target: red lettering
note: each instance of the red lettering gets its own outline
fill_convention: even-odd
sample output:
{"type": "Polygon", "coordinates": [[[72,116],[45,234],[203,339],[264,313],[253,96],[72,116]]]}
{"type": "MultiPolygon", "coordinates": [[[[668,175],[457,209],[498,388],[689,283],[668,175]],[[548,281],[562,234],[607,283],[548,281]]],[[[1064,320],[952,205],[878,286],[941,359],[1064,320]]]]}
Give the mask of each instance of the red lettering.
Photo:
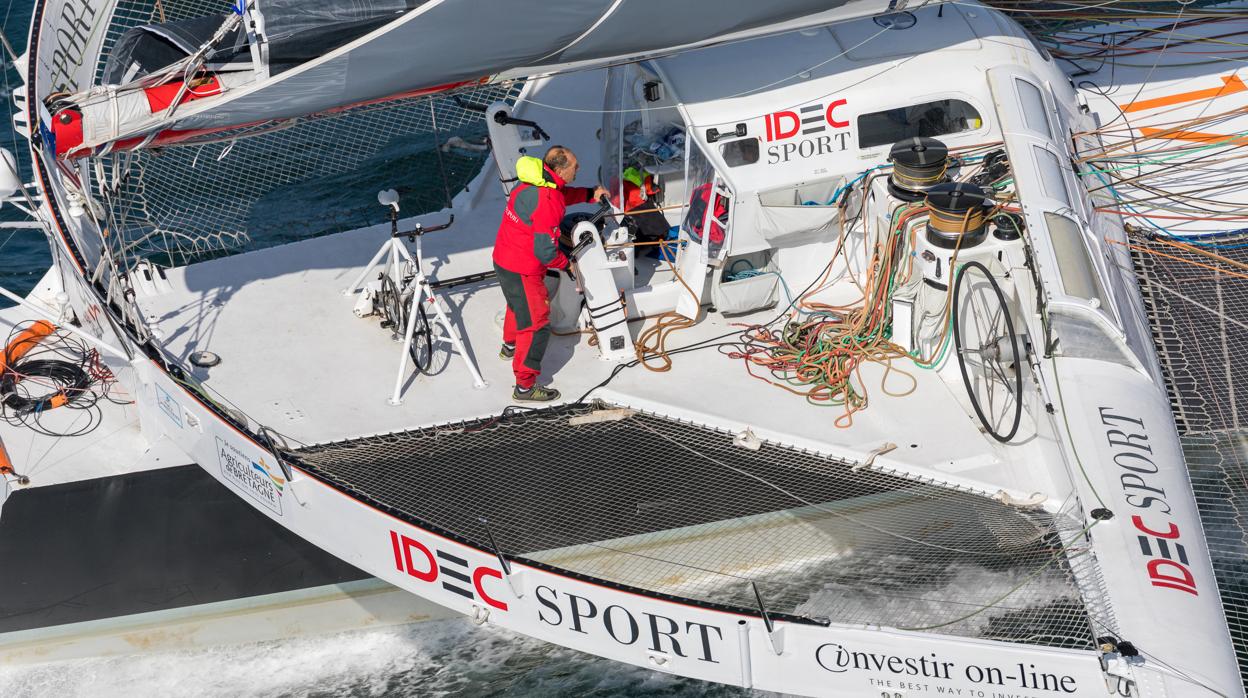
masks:
{"type": "Polygon", "coordinates": [[[1132,515],[1132,521],[1137,529],[1145,533],[1164,539],[1175,539],[1179,537],[1179,529],[1175,523],[1169,521],[1169,530],[1165,533],[1154,531],[1146,527],[1139,515],[1132,515]]]}
{"type": "Polygon", "coordinates": [[[479,597],[489,605],[503,611],[508,611],[508,604],[492,597],[483,589],[481,582],[483,577],[492,577],[498,579],[502,579],[502,573],[493,569],[484,567],[480,567],[473,571],[472,577],[474,586],[479,597]]]}
{"type": "Polygon", "coordinates": [[[836,128],[843,128],[850,125],[850,121],[840,121],[832,114],[837,107],[847,105],[847,99],[838,99],[829,104],[825,112],[825,117],[829,124],[836,128]]]}
{"type": "Polygon", "coordinates": [[[801,130],[801,120],[795,112],[789,111],[782,111],[770,114],[770,122],[767,137],[768,141],[775,140],[781,140],[793,137],[801,130]],[[785,126],[782,123],[782,118],[786,118],[790,119],[792,124],[791,129],[786,130],[785,126]]]}
{"type": "Polygon", "coordinates": [[[1190,571],[1184,566],[1176,562],[1162,559],[1157,559],[1148,562],[1147,566],[1149,575],[1154,586],[1177,589],[1194,595],[1198,595],[1194,578],[1190,571]],[[1161,572],[1159,568],[1166,565],[1176,568],[1182,576],[1172,576],[1161,572]]]}
{"type": "Polygon", "coordinates": [[[425,582],[432,582],[436,580],[438,574],[438,570],[433,553],[420,542],[405,536],[400,536],[402,545],[405,570],[408,575],[425,582]],[[412,553],[413,548],[417,549],[425,556],[428,566],[427,570],[417,570],[413,564],[412,553]]]}
{"type": "Polygon", "coordinates": [[[405,571],[403,566],[402,555],[397,533],[393,531],[390,531],[390,536],[392,544],[392,550],[394,557],[396,569],[399,571],[405,571]]]}

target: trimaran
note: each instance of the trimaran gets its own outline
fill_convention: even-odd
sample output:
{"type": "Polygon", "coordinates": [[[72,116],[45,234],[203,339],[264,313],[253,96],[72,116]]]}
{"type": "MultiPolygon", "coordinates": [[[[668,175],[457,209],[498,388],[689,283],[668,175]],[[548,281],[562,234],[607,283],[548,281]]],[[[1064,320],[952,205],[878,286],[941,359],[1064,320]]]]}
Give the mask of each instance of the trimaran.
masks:
{"type": "Polygon", "coordinates": [[[455,613],[558,644],[679,676],[808,696],[1243,696],[1245,572],[1236,356],[1245,346],[1242,154],[1248,91],[1237,71],[1248,27],[1241,5],[1084,12],[1084,24],[1052,24],[1078,4],[790,0],[762,2],[304,0],[36,0],[14,126],[29,143],[30,185],[6,157],[7,201],[48,234],[55,263],[37,289],[5,312],[3,493],[0,497],[0,662],[13,663],[327,631],[455,613]],[[564,220],[563,238],[577,274],[551,284],[555,340],[546,361],[566,400],[543,409],[513,405],[508,365],[494,358],[503,300],[490,271],[490,246],[519,161],[558,141],[570,147],[613,196],[564,220]],[[381,189],[373,214],[322,226],[342,233],[224,256],[295,210],[381,189]],[[463,172],[487,146],[491,156],[475,177],[463,172]]]}

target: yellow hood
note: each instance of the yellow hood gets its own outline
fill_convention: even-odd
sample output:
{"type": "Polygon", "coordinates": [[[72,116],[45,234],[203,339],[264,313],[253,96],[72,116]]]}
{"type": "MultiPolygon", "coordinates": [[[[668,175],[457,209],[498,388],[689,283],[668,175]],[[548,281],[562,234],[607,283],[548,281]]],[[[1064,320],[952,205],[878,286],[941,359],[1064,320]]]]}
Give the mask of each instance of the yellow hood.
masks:
{"type": "Polygon", "coordinates": [[[525,156],[518,159],[516,166],[516,174],[518,179],[524,183],[539,187],[556,188],[556,184],[546,180],[543,161],[539,158],[530,156],[525,156]]]}

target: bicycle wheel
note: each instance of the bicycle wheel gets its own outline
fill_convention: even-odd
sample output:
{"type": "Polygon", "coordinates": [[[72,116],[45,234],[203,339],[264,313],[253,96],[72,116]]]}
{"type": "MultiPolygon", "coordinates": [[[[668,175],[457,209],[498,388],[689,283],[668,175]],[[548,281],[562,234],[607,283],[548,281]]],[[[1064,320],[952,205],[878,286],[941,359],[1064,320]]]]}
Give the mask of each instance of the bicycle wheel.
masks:
{"type": "Polygon", "coordinates": [[[396,284],[388,274],[382,274],[381,279],[381,287],[375,307],[381,318],[381,328],[390,328],[393,334],[403,333],[403,308],[396,284]]]}
{"type": "Polygon", "coordinates": [[[409,346],[409,355],[417,370],[424,373],[428,372],[432,362],[433,348],[431,327],[423,304],[417,304],[411,344],[409,346]]]}
{"type": "Polygon", "coordinates": [[[977,417],[989,435],[1003,443],[1009,442],[1017,433],[1021,422],[1023,381],[1020,363],[1023,357],[1004,293],[988,269],[981,263],[972,261],[965,264],[959,271],[954,291],[953,330],[961,375],[977,417]]]}

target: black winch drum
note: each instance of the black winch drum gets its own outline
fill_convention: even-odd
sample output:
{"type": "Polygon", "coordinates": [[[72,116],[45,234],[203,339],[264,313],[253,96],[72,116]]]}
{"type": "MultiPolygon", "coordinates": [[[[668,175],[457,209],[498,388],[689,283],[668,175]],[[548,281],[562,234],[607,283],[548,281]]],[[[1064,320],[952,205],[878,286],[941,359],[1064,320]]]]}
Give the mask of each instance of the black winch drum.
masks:
{"type": "Polygon", "coordinates": [[[947,180],[948,148],[939,140],[927,137],[915,137],[897,142],[892,147],[889,154],[889,160],[894,166],[888,181],[889,193],[900,200],[913,202],[921,199],[930,188],[947,180]]]}
{"type": "Polygon", "coordinates": [[[930,210],[926,234],[927,241],[934,246],[946,249],[966,249],[980,244],[986,237],[988,230],[986,214],[991,201],[983,189],[976,185],[964,182],[937,184],[926,191],[926,204],[930,210]]]}

